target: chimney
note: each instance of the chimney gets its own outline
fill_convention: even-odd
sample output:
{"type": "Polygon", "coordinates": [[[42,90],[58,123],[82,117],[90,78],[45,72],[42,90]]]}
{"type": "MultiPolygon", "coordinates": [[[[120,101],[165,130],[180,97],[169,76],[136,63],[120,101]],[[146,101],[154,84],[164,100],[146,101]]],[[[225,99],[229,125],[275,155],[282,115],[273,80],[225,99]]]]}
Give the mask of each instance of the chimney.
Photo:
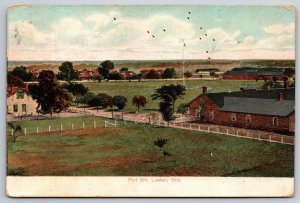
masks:
{"type": "Polygon", "coordinates": [[[284,99],[283,93],[281,91],[278,95],[278,99],[279,101],[283,101],[284,99]]]}
{"type": "Polygon", "coordinates": [[[207,88],[208,87],[204,86],[202,88],[202,94],[207,94],[208,90],[207,92],[207,88]]]}

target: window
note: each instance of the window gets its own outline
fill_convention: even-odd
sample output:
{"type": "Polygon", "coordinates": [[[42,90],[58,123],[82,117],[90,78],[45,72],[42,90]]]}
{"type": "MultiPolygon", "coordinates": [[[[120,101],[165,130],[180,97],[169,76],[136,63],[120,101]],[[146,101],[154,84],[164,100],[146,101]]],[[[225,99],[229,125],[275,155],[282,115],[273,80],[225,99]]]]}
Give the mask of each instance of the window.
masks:
{"type": "Polygon", "coordinates": [[[18,91],[17,94],[17,99],[24,99],[24,92],[22,91],[18,91]]]}
{"type": "Polygon", "coordinates": [[[236,113],[231,113],[231,121],[236,121],[236,113]]]}
{"type": "Polygon", "coordinates": [[[209,120],[213,120],[214,118],[214,111],[210,110],[209,113],[209,120]]]}
{"type": "Polygon", "coordinates": [[[22,112],[26,112],[27,111],[26,106],[27,108],[26,104],[22,104],[22,112]]]}
{"type": "Polygon", "coordinates": [[[13,105],[13,110],[14,112],[18,112],[18,105],[13,105]]]}
{"type": "Polygon", "coordinates": [[[251,122],[251,116],[252,115],[248,114],[246,116],[246,122],[251,122]]]}
{"type": "Polygon", "coordinates": [[[278,125],[278,118],[277,117],[273,117],[273,125],[278,125]]]}
{"type": "Polygon", "coordinates": [[[196,111],[197,117],[201,117],[201,108],[200,106],[197,110],[196,108],[196,111]]]}

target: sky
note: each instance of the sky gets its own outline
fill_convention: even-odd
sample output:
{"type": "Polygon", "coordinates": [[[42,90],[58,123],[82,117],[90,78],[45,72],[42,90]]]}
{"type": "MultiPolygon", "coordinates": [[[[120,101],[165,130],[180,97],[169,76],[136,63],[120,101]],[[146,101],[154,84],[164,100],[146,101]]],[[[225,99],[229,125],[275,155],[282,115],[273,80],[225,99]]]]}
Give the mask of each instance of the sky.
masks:
{"type": "Polygon", "coordinates": [[[73,61],[100,60],[158,60],[183,59],[232,59],[236,60],[243,59],[295,59],[295,8],[290,6],[208,6],[192,5],[184,6],[180,5],[174,6],[167,5],[145,6],[99,6],[17,6],[9,8],[7,16],[8,23],[7,44],[8,61],[44,61],[60,61],[69,60],[73,61]]]}

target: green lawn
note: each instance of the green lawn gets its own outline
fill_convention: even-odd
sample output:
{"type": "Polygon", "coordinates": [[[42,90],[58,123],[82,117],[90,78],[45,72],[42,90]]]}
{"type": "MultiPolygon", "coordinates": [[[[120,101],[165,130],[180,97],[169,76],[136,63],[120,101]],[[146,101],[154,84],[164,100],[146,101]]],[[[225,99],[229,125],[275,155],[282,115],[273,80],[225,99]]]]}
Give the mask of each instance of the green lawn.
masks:
{"type": "MultiPolygon", "coordinates": [[[[152,101],[151,96],[155,89],[159,88],[163,85],[176,84],[182,84],[182,81],[161,81],[125,82],[102,82],[100,83],[83,83],[88,87],[91,92],[96,93],[106,93],[112,96],[117,95],[121,95],[126,96],[129,102],[125,108],[126,111],[135,111],[135,107],[132,105],[131,100],[134,95],[144,95],[147,99],[148,103],[144,109],[158,109],[158,101],[152,101]]],[[[186,94],[182,99],[177,101],[177,106],[181,103],[188,102],[200,94],[202,90],[201,86],[207,86],[209,92],[213,92],[232,91],[239,90],[243,86],[251,85],[254,86],[261,86],[263,82],[247,81],[221,80],[187,80],[186,85],[187,89],[186,94]]]]}
{"type": "Polygon", "coordinates": [[[8,154],[8,168],[9,174],[37,175],[80,175],[89,176],[96,175],[100,176],[109,175],[121,176],[126,175],[130,176],[157,175],[185,175],[208,176],[261,176],[294,177],[294,146],[266,142],[232,137],[201,132],[161,127],[155,127],[143,124],[136,124],[128,122],[126,126],[119,121],[120,126],[104,128],[104,119],[97,117],[78,117],[38,121],[23,121],[18,123],[27,128],[30,132],[34,132],[37,125],[46,130],[48,125],[59,126],[62,122],[64,126],[74,122],[79,129],[83,121],[91,127],[93,121],[97,121],[99,128],[91,129],[60,132],[34,134],[18,137],[14,144],[8,136],[7,146],[8,154]],[[172,157],[161,157],[162,153],[152,142],[158,137],[163,137],[170,140],[165,146],[165,150],[170,153],[172,157]]]}

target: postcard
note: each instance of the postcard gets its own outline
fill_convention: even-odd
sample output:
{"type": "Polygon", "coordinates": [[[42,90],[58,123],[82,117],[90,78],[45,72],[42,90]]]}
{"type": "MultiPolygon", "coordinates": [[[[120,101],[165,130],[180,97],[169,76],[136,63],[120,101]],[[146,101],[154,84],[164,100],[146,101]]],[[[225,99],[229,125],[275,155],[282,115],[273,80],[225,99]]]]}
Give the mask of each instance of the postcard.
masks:
{"type": "Polygon", "coordinates": [[[15,197],[290,197],[294,195],[295,89],[295,7],[288,5],[243,6],[201,5],[86,5],[77,6],[50,5],[18,5],[8,8],[7,15],[7,171],[6,187],[8,196],[15,197]]]}

